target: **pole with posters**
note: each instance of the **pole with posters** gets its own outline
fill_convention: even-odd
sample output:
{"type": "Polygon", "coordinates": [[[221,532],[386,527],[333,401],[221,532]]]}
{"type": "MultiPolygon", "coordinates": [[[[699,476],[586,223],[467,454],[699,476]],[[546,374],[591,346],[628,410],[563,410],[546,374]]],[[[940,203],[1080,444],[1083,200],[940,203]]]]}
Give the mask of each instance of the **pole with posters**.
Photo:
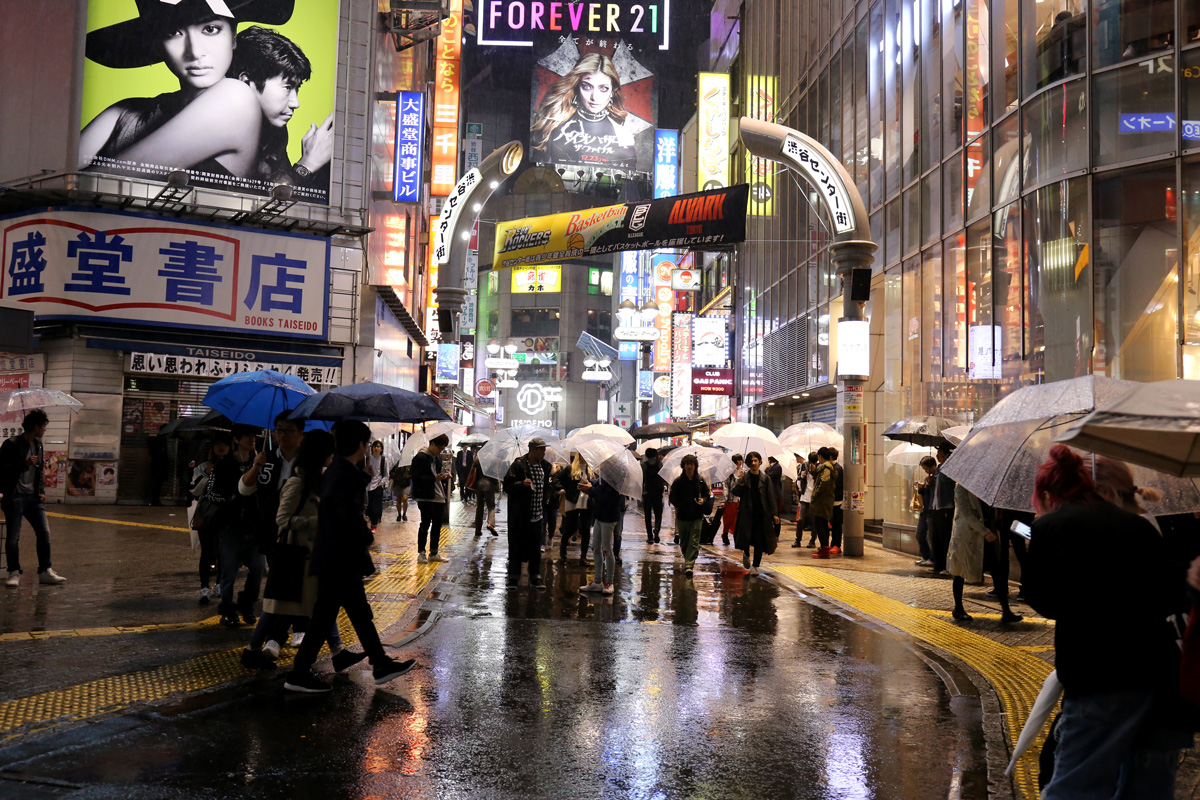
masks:
{"type": "Polygon", "coordinates": [[[819,143],[798,131],[778,124],[742,117],[739,121],[740,138],[750,155],[784,164],[812,185],[834,233],[831,256],[843,287],[843,316],[838,323],[838,346],[839,376],[843,386],[843,446],[841,460],[844,472],[844,530],[843,553],[848,556],[862,556],[864,550],[865,504],[867,451],[863,396],[865,384],[869,376],[869,323],[865,316],[865,305],[870,295],[871,265],[876,245],[871,239],[869,220],[861,197],[853,181],[841,163],[819,143]]]}

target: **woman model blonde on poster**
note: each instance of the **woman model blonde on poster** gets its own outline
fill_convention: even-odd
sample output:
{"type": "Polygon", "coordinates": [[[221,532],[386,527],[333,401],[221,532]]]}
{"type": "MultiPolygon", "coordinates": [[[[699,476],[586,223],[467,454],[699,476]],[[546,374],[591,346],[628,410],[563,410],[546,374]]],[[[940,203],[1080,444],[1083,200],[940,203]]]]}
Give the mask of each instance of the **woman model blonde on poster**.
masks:
{"type": "Polygon", "coordinates": [[[281,24],[291,17],[293,0],[181,0],[176,4],[140,2],[138,18],[94,31],[88,34],[87,58],[111,68],[134,68],[163,62],[179,81],[180,90],[150,98],[128,98],[112,105],[84,126],[80,139],[79,169],[86,169],[98,159],[108,168],[137,163],[246,177],[256,164],[263,115],[254,89],[236,78],[226,77],[232,63],[237,22],[256,21],[281,24]]]}
{"type": "Polygon", "coordinates": [[[568,73],[556,81],[547,92],[535,116],[531,131],[532,149],[548,154],[552,163],[590,163],[613,166],[619,165],[632,166],[636,160],[634,137],[625,124],[628,114],[624,106],[620,77],[611,59],[602,54],[592,53],[582,57],[568,73]]]}

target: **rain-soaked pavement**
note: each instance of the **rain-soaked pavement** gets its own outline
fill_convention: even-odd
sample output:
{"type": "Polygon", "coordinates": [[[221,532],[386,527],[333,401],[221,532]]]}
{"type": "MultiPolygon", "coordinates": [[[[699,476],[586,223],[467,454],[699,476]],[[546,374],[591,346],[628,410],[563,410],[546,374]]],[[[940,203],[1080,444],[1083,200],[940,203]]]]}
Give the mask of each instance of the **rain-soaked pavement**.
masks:
{"type": "MultiPolygon", "coordinates": [[[[768,578],[751,578],[729,562],[702,554],[694,579],[686,579],[673,546],[647,546],[633,524],[623,548],[615,597],[583,595],[577,546],[570,564],[542,563],[549,590],[504,590],[505,538],[462,536],[432,583],[417,620],[423,631],[396,652],[418,660],[419,668],[386,687],[373,687],[362,669],[334,678],[335,692],[322,697],[285,694],[280,674],[259,675],[218,689],[17,739],[0,748],[0,797],[37,798],[541,798],[986,798],[988,790],[980,705],[967,680],[903,639],[768,578]]],[[[237,646],[246,634],[213,629],[122,641],[122,670],[154,664],[198,646],[237,646]]],[[[3,699],[46,689],[37,662],[18,663],[6,648],[3,699]]],[[[97,655],[94,643],[81,651],[63,639],[37,657],[59,676],[81,652],[97,655]]],[[[140,624],[172,616],[147,608],[140,624]]],[[[81,678],[104,668],[80,659],[81,678]]]]}

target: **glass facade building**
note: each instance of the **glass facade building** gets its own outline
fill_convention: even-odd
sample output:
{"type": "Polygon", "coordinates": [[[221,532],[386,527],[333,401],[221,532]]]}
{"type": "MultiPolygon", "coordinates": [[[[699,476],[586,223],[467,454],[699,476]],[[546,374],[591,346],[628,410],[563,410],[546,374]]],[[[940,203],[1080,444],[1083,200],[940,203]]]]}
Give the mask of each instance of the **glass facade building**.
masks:
{"type": "MultiPolygon", "coordinates": [[[[1200,377],[1200,4],[1188,0],[745,0],[735,56],[724,56],[740,113],[779,122],[817,137],[846,167],[866,202],[877,250],[871,303],[874,403],[869,403],[873,453],[884,453],[889,443],[877,436],[886,424],[911,414],[939,414],[970,424],[1015,387],[1094,373],[1138,381],[1200,377]]],[[[750,220],[747,243],[738,252],[737,340],[743,390],[739,415],[777,427],[806,418],[827,418],[832,403],[840,290],[829,256],[830,236],[790,173],[765,174],[740,152],[742,174],[759,179],[774,201],[750,220]]],[[[910,524],[908,472],[876,458],[869,515],[900,526],[910,524]]]]}

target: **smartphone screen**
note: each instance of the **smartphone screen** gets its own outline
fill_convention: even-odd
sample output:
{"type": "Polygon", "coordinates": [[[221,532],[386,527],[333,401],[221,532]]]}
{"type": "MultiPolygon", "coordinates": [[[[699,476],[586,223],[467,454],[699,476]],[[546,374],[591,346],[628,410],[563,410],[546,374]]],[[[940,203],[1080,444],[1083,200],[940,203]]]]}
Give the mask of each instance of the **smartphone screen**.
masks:
{"type": "Polygon", "coordinates": [[[1029,525],[1016,519],[1011,526],[1011,531],[1019,535],[1028,540],[1031,539],[1031,529],[1029,525]]]}

